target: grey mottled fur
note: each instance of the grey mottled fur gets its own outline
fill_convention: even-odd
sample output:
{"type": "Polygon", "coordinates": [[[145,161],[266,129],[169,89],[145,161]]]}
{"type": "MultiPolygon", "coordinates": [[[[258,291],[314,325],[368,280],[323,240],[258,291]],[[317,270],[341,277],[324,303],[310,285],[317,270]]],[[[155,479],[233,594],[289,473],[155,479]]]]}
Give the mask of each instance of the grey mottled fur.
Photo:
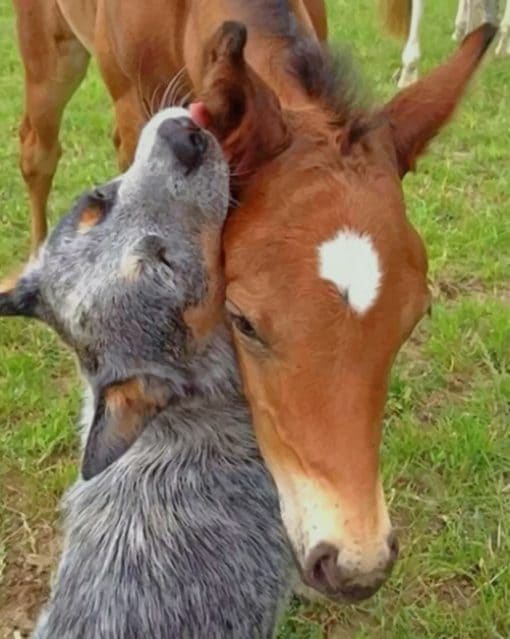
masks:
{"type": "MultiPolygon", "coordinates": [[[[65,544],[49,603],[40,617],[35,639],[246,639],[271,637],[289,586],[291,560],[279,514],[276,492],[255,443],[229,334],[221,323],[203,344],[196,344],[183,320],[183,310],[200,301],[207,292],[207,277],[200,246],[200,230],[216,228],[219,240],[228,200],[228,171],[216,143],[210,138],[205,163],[187,176],[157,131],[164,118],[174,116],[174,111],[159,113],[143,132],[133,168],[91,196],[85,196],[54,230],[36,262],[29,268],[10,297],[0,302],[0,313],[33,315],[49,323],[77,353],[86,386],[82,435],[84,445],[93,431],[109,421],[104,408],[104,392],[110,385],[135,378],[164,395],[165,405],[157,415],[149,418],[140,436],[119,458],[89,480],[79,479],[64,498],[65,544]],[[84,209],[99,198],[105,212],[101,222],[85,233],[78,232],[78,221],[84,209]]],[[[107,438],[91,445],[93,461],[105,451],[93,449],[111,443],[114,458],[118,442],[107,438]]]]}

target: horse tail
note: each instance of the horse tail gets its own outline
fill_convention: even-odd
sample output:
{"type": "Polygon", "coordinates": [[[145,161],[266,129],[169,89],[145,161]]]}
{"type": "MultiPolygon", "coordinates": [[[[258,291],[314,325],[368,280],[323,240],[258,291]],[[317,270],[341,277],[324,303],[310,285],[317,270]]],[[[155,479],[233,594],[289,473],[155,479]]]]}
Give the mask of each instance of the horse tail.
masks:
{"type": "Polygon", "coordinates": [[[383,28],[396,38],[403,39],[407,38],[409,32],[412,9],[412,0],[378,0],[380,14],[383,28]]]}

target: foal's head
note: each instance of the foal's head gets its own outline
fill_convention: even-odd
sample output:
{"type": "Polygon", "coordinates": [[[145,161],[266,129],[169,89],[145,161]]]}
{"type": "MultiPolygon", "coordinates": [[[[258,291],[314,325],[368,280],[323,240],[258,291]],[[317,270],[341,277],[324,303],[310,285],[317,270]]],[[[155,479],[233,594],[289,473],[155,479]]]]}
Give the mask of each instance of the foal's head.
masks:
{"type": "Polygon", "coordinates": [[[338,600],[356,600],[371,595],[385,580],[397,555],[397,542],[390,523],[379,475],[381,427],[391,365],[400,348],[429,307],[426,253],[421,239],[407,218],[400,181],[429,142],[450,117],[495,31],[485,26],[471,35],[449,61],[378,110],[355,110],[344,100],[328,54],[303,38],[289,39],[287,58],[289,83],[303,96],[299,108],[285,108],[244,60],[245,29],[239,24],[227,23],[219,30],[205,54],[202,100],[191,106],[193,115],[217,134],[238,178],[239,207],[230,215],[224,238],[227,304],[259,444],[278,487],[284,520],[306,582],[338,600]]]}
{"type": "MultiPolygon", "coordinates": [[[[218,368],[210,374],[204,363],[223,318],[223,292],[220,257],[221,232],[228,205],[228,168],[219,146],[211,134],[198,128],[183,109],[168,109],[155,116],[143,129],[133,166],[119,178],[82,196],[71,212],[60,221],[41,250],[36,263],[30,265],[11,291],[0,294],[0,315],[22,315],[46,321],[73,348],[94,395],[94,418],[89,427],[82,472],[86,479],[99,473],[124,453],[161,409],[203,393],[218,392],[218,368]]],[[[218,359],[218,348],[211,353],[218,359]]]]}

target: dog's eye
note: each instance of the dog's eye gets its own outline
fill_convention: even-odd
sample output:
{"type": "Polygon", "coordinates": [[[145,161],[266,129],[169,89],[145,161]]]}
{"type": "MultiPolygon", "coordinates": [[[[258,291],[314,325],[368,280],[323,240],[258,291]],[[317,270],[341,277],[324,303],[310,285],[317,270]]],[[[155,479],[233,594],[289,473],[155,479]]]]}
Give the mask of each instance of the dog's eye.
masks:
{"type": "Polygon", "coordinates": [[[161,247],[162,248],[159,248],[156,254],[158,260],[171,270],[173,270],[173,266],[171,261],[170,260],[167,252],[165,248],[161,247]]]}
{"type": "Polygon", "coordinates": [[[96,188],[91,192],[90,197],[91,199],[98,203],[107,203],[109,200],[108,194],[102,189],[100,188],[96,188]]]}

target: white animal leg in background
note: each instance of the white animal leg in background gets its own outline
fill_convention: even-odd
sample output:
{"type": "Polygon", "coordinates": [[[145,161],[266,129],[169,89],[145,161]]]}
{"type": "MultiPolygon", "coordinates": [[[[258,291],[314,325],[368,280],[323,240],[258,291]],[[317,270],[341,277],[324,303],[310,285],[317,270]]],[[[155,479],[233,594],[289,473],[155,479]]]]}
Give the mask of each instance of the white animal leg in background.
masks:
{"type": "Polygon", "coordinates": [[[399,88],[403,88],[415,82],[418,78],[419,72],[418,68],[421,54],[420,50],[419,33],[419,29],[423,11],[424,0],[412,0],[412,9],[411,20],[408,39],[404,48],[402,55],[402,65],[398,83],[399,88]]]}
{"type": "Polygon", "coordinates": [[[498,25],[498,0],[467,0],[467,22],[466,35],[470,33],[477,28],[484,22],[488,22],[498,25]]]}
{"type": "Polygon", "coordinates": [[[495,52],[497,56],[503,57],[504,56],[510,56],[510,0],[507,0],[505,10],[500,26],[500,33],[498,41],[495,52]]]}
{"type": "Polygon", "coordinates": [[[457,12],[455,20],[454,32],[452,36],[452,40],[461,41],[465,37],[467,29],[468,7],[468,0],[459,0],[457,12]]]}
{"type": "Polygon", "coordinates": [[[499,23],[498,17],[499,13],[499,0],[485,0],[484,7],[485,11],[484,16],[484,21],[496,25],[500,24],[499,23]]]}

